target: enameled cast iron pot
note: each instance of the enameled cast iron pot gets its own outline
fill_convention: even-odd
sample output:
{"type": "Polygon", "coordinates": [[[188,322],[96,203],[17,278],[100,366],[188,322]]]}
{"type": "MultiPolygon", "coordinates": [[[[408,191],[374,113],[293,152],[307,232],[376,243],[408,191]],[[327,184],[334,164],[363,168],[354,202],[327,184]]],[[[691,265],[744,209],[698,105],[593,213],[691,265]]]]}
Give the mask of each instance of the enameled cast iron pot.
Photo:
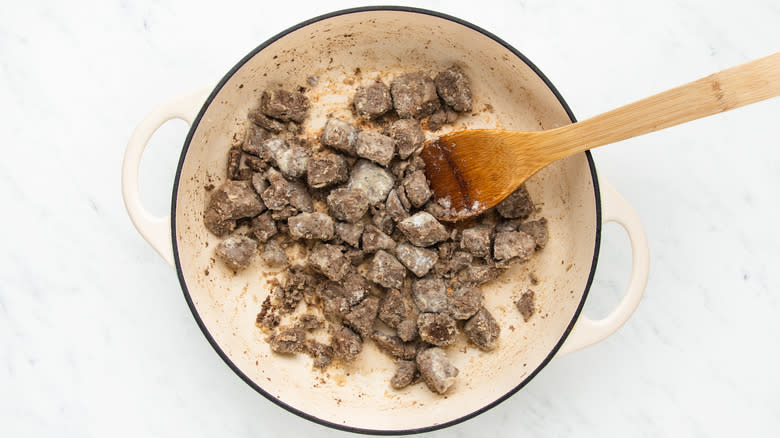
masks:
{"type": "MultiPolygon", "coordinates": [[[[502,327],[499,347],[488,354],[472,347],[464,350],[465,340],[447,350],[460,372],[457,383],[445,397],[433,394],[421,383],[396,392],[387,384],[395,369],[392,360],[368,343],[356,362],[344,368],[331,367],[325,376],[312,370],[309,356],[285,357],[273,354],[253,322],[268,289],[259,257],[250,268],[236,275],[211,258],[219,240],[205,229],[202,219],[207,197],[204,184],[221,184],[231,139],[258,98],[258,91],[274,84],[304,85],[308,76],[317,75],[322,83],[341,83],[345,97],[332,99],[333,111],[345,110],[352,88],[343,84],[343,74],[351,75],[358,66],[364,72],[390,72],[440,69],[455,62],[463,66],[472,83],[475,109],[483,109],[488,102],[494,110],[462,118],[455,127],[501,127],[520,130],[548,129],[575,121],[567,104],[546,77],[522,54],[492,34],[459,19],[429,11],[408,8],[382,7],[346,10],[324,15],[290,28],[259,46],[229,71],[217,86],[160,104],[137,128],[128,144],[123,169],[123,195],[131,219],[144,238],[177,270],[184,296],[201,330],[223,360],[249,385],[276,404],[307,419],[336,428],[371,433],[412,433],[449,426],[485,411],[519,390],[553,358],[586,347],[609,336],[629,318],[641,299],[648,275],[648,251],[645,233],[636,214],[614,188],[597,175],[590,153],[578,154],[545,168],[528,182],[529,191],[549,221],[550,243],[528,263],[516,266],[484,289],[487,306],[502,327]],[[191,124],[176,172],[170,217],[153,217],[140,202],[137,180],[140,158],[150,137],[161,124],[175,117],[191,124]],[[633,249],[632,273],[628,291],[616,309],[602,320],[595,321],[579,316],[595,272],[602,223],[615,220],[627,230],[633,249]],[[538,313],[526,323],[512,303],[529,286],[528,275],[532,271],[540,282],[534,287],[538,313]]],[[[323,125],[323,114],[312,114],[306,127],[313,135],[323,125]]]]}

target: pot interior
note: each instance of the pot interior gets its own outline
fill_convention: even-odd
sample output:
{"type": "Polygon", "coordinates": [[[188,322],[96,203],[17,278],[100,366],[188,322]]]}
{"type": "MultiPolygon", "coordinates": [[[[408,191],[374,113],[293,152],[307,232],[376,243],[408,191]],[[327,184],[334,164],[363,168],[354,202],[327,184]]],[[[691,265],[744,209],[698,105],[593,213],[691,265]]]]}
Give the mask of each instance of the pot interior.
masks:
{"type": "Polygon", "coordinates": [[[327,113],[350,119],[349,100],[356,86],[372,82],[381,71],[386,81],[401,71],[429,70],[433,72],[457,62],[471,79],[476,115],[459,117],[453,128],[497,127],[520,130],[546,129],[570,123],[566,110],[544,81],[522,59],[494,39],[466,25],[439,16],[404,10],[366,10],[327,17],[293,30],[251,55],[228,76],[208,101],[185,146],[174,196],[174,223],[177,264],[185,293],[190,295],[193,312],[225,358],[246,380],[274,401],[335,426],[382,431],[399,431],[432,427],[464,418],[495,402],[521,385],[548,360],[575,318],[585,295],[597,240],[597,213],[592,170],[587,156],[581,153],[547,167],[528,181],[528,190],[541,209],[531,217],[545,217],[549,220],[550,243],[528,263],[516,266],[483,288],[487,307],[502,327],[498,348],[488,353],[469,345],[463,335],[446,351],[460,371],[456,385],[443,397],[432,393],[421,383],[397,391],[388,386],[395,369],[394,361],[367,342],[356,362],[330,368],[324,373],[312,369],[312,360],[307,355],[287,356],[273,354],[253,322],[269,289],[268,282],[275,270],[265,268],[259,257],[243,272],[235,274],[214,258],[214,249],[220,240],[205,229],[202,219],[209,193],[203,187],[223,183],[228,151],[234,135],[241,135],[248,110],[256,105],[262,89],[282,83],[286,88],[308,87],[307,78],[317,76],[318,84],[309,94],[314,109],[304,128],[312,138],[317,138],[327,113]],[[513,303],[528,288],[535,292],[537,313],[526,323],[513,303]],[[354,75],[358,67],[362,74],[353,84],[343,80],[354,75]],[[537,286],[530,283],[531,272],[539,280],[537,286]],[[327,87],[335,93],[321,91],[327,87]]]}

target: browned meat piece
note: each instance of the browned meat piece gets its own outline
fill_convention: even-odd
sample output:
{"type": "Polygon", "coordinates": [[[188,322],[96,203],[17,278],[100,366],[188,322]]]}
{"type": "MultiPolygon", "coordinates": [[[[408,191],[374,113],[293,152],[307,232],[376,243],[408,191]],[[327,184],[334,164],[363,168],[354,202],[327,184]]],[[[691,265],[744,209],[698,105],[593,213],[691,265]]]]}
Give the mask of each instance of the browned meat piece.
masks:
{"type": "Polygon", "coordinates": [[[508,260],[517,257],[520,262],[525,262],[532,256],[535,251],[536,245],[536,240],[530,235],[523,232],[506,232],[504,233],[497,233],[494,242],[494,258],[497,260],[508,260]]]}
{"type": "Polygon", "coordinates": [[[446,260],[452,258],[456,248],[456,242],[445,242],[438,245],[437,249],[438,249],[439,258],[446,260]]]}
{"type": "Polygon", "coordinates": [[[509,219],[521,218],[522,219],[528,217],[533,210],[533,203],[525,185],[521,185],[521,186],[496,206],[496,210],[501,217],[509,219]]]}
{"type": "Polygon", "coordinates": [[[300,316],[299,321],[301,326],[304,330],[311,331],[316,330],[324,326],[324,321],[315,315],[306,313],[300,316]]]}
{"type": "Polygon", "coordinates": [[[392,328],[395,328],[406,318],[407,312],[406,306],[400,292],[395,289],[391,289],[381,298],[378,313],[378,318],[392,328]]]}
{"type": "Polygon", "coordinates": [[[416,363],[422,377],[428,387],[433,391],[440,394],[444,394],[454,383],[459,371],[451,362],[442,348],[429,348],[419,353],[416,357],[416,363]]]}
{"type": "Polygon", "coordinates": [[[251,181],[252,177],[253,176],[255,172],[248,168],[239,168],[233,179],[237,181],[251,181]]]}
{"type": "Polygon", "coordinates": [[[294,312],[298,304],[303,297],[302,290],[292,287],[283,288],[277,286],[272,291],[275,300],[279,305],[278,309],[281,314],[286,314],[294,312]]]}
{"type": "Polygon", "coordinates": [[[483,306],[483,294],[481,290],[475,287],[469,287],[467,286],[458,288],[454,293],[450,305],[449,312],[452,317],[457,320],[465,320],[470,318],[483,306]]]}
{"type": "Polygon", "coordinates": [[[275,221],[270,216],[269,212],[266,212],[252,219],[250,226],[252,233],[259,242],[263,243],[267,242],[269,238],[277,234],[277,229],[275,221]]]}
{"type": "Polygon", "coordinates": [[[359,160],[352,170],[348,186],[350,188],[363,190],[369,200],[369,204],[373,205],[385,201],[389,192],[393,188],[394,180],[392,174],[385,169],[367,160],[359,160]]]}
{"type": "Polygon", "coordinates": [[[391,190],[387,198],[385,205],[385,210],[390,217],[396,222],[399,222],[409,216],[408,212],[400,200],[397,190],[391,190]]]}
{"type": "Polygon", "coordinates": [[[457,279],[461,284],[477,286],[495,279],[500,275],[501,271],[495,267],[482,265],[484,266],[471,266],[465,269],[458,274],[457,279]]]}
{"type": "Polygon", "coordinates": [[[422,312],[447,312],[449,304],[447,294],[447,287],[445,281],[439,278],[424,278],[414,282],[412,286],[412,293],[414,301],[418,309],[422,312]]]}
{"type": "Polygon", "coordinates": [[[241,146],[234,146],[229,149],[227,167],[227,172],[226,174],[228,179],[234,180],[238,180],[238,173],[241,160],[241,146]]]}
{"type": "Polygon", "coordinates": [[[364,277],[355,271],[350,271],[344,278],[341,283],[344,287],[345,292],[345,296],[348,302],[349,306],[354,306],[360,302],[371,292],[372,286],[364,277]]]}
{"type": "Polygon", "coordinates": [[[499,232],[518,231],[518,228],[522,221],[521,219],[511,219],[507,220],[504,220],[497,224],[495,228],[495,232],[499,232]]]}
{"type": "Polygon", "coordinates": [[[373,325],[378,313],[378,304],[379,300],[377,297],[369,296],[352,308],[344,317],[344,323],[357,332],[363,339],[367,339],[373,331],[373,325]]]}
{"type": "Polygon", "coordinates": [[[335,234],[335,228],[333,219],[328,215],[317,212],[312,213],[301,213],[288,219],[289,234],[294,239],[316,239],[324,241],[332,239],[335,234]]]}
{"type": "Polygon", "coordinates": [[[356,155],[355,147],[356,147],[358,131],[353,125],[343,120],[335,118],[329,118],[327,121],[320,138],[320,142],[324,145],[335,149],[352,156],[356,155]]]}
{"type": "Polygon", "coordinates": [[[351,307],[349,295],[344,287],[340,283],[331,281],[325,281],[317,285],[316,290],[322,301],[324,316],[337,320],[344,317],[351,307]]]}
{"type": "Polygon", "coordinates": [[[327,152],[321,152],[309,158],[307,169],[307,177],[309,186],[316,189],[338,184],[346,181],[349,177],[349,170],[345,158],[338,154],[327,152]]]}
{"type": "Polygon", "coordinates": [[[358,248],[360,243],[360,239],[364,229],[364,225],[359,223],[353,224],[341,222],[337,222],[335,225],[335,232],[338,237],[346,243],[353,247],[358,248]]]}
{"type": "Polygon", "coordinates": [[[515,303],[523,318],[526,323],[532,316],[535,312],[534,291],[529,289],[522,294],[519,300],[515,303]]]}
{"type": "Polygon", "coordinates": [[[394,79],[391,84],[391,93],[394,107],[397,113],[400,118],[421,118],[433,113],[440,108],[440,102],[436,91],[436,87],[433,80],[422,72],[404,74],[394,79]]]}
{"type": "Polygon", "coordinates": [[[247,153],[264,159],[262,146],[263,142],[269,138],[270,136],[267,131],[259,127],[251,125],[247,129],[246,136],[242,145],[242,150],[247,153]]]}
{"type": "Polygon", "coordinates": [[[229,219],[225,219],[217,210],[209,208],[204,212],[204,223],[207,229],[214,234],[219,237],[225,236],[231,232],[236,228],[236,220],[229,219]]]}
{"type": "Polygon", "coordinates": [[[243,161],[247,168],[251,169],[254,173],[252,176],[254,180],[254,176],[259,174],[259,172],[264,172],[268,167],[268,163],[258,157],[252,156],[254,155],[244,154],[243,157],[243,161]]]}
{"type": "Polygon", "coordinates": [[[406,342],[413,341],[418,335],[418,329],[416,319],[406,319],[399,324],[396,330],[398,335],[400,339],[406,342]]]}
{"type": "Polygon", "coordinates": [[[235,271],[243,270],[248,267],[257,252],[257,244],[254,240],[244,236],[231,236],[219,243],[215,251],[216,255],[230,268],[235,271]]]}
{"type": "Polygon", "coordinates": [[[359,221],[367,211],[369,206],[368,198],[363,190],[351,188],[339,188],[331,191],[327,198],[327,203],[330,214],[336,219],[352,223],[359,221]]]}
{"type": "Polygon", "coordinates": [[[350,271],[350,265],[342,253],[342,248],[338,246],[326,244],[317,244],[312,250],[309,255],[308,260],[309,265],[315,270],[321,273],[333,281],[339,281],[350,271]]]}
{"type": "Polygon", "coordinates": [[[310,159],[308,150],[301,146],[296,145],[289,148],[285,148],[277,151],[274,157],[277,167],[285,177],[293,179],[302,177],[306,173],[309,159],[310,159]]]}
{"type": "Polygon", "coordinates": [[[394,357],[409,360],[414,359],[417,353],[417,345],[414,343],[404,343],[399,337],[388,335],[378,331],[374,331],[371,335],[371,339],[375,342],[378,347],[394,357]]]}
{"type": "Polygon", "coordinates": [[[469,319],[463,327],[463,331],[471,341],[483,350],[492,350],[496,345],[500,332],[500,328],[494,317],[490,314],[486,308],[482,307],[476,314],[469,319]]]}
{"type": "Polygon", "coordinates": [[[423,341],[436,346],[448,346],[455,342],[455,337],[457,333],[457,329],[455,321],[452,317],[445,313],[421,313],[418,317],[417,324],[420,337],[423,341]]]}
{"type": "Polygon", "coordinates": [[[331,342],[334,352],[334,357],[347,362],[354,360],[361,351],[362,349],[362,340],[357,334],[347,327],[341,326],[335,330],[331,338],[331,342]]]}
{"type": "Polygon", "coordinates": [[[406,172],[407,175],[419,170],[425,170],[425,163],[423,159],[418,155],[413,155],[409,160],[409,165],[406,172]]]}
{"type": "Polygon", "coordinates": [[[416,364],[414,360],[400,360],[395,374],[391,379],[391,386],[395,389],[402,389],[409,385],[414,379],[417,369],[416,364]]]}
{"type": "Polygon", "coordinates": [[[357,156],[373,161],[385,167],[389,164],[395,153],[395,148],[393,140],[389,137],[376,132],[367,131],[363,131],[358,134],[356,149],[357,156]]]}
{"type": "Polygon", "coordinates": [[[272,210],[282,210],[288,205],[302,212],[313,212],[313,206],[312,199],[304,184],[297,181],[290,181],[285,178],[277,171],[270,168],[267,172],[267,177],[270,184],[268,188],[262,193],[262,198],[265,202],[268,208],[272,210]]]}
{"type": "Polygon", "coordinates": [[[398,259],[413,273],[418,277],[422,277],[426,275],[436,263],[439,257],[437,253],[431,250],[414,246],[405,242],[397,245],[395,253],[398,259]]]}
{"type": "Polygon", "coordinates": [[[371,281],[387,288],[401,289],[406,275],[406,269],[395,257],[383,250],[378,250],[374,256],[369,270],[368,277],[371,281]]]}
{"type": "Polygon", "coordinates": [[[246,217],[253,217],[263,212],[266,207],[262,200],[253,189],[251,183],[247,181],[228,181],[217,189],[213,191],[207,210],[215,210],[218,215],[224,220],[235,219],[240,219],[246,217]]]}
{"type": "MultiPolygon", "coordinates": [[[[298,214],[299,212],[297,209],[290,205],[288,205],[278,210],[272,210],[270,213],[272,218],[277,221],[284,221],[289,218],[298,214]]],[[[288,232],[288,228],[286,223],[280,223],[279,228],[284,235],[288,232]]]]}
{"type": "Polygon", "coordinates": [[[472,95],[469,81],[467,77],[460,67],[454,65],[436,75],[435,84],[438,94],[447,105],[456,111],[461,112],[467,112],[472,110],[472,95]]]}
{"type": "Polygon", "coordinates": [[[264,262],[271,267],[283,267],[289,265],[289,260],[285,252],[277,240],[269,240],[266,244],[263,252],[261,256],[264,262]]]}
{"type": "Polygon", "coordinates": [[[490,225],[477,225],[463,230],[460,243],[460,248],[471,253],[472,254],[477,257],[487,257],[490,255],[491,245],[491,239],[490,239],[492,228],[490,225]]]}
{"type": "Polygon", "coordinates": [[[390,137],[394,140],[396,148],[401,159],[407,159],[413,153],[422,147],[425,137],[418,121],[414,119],[401,119],[391,124],[388,130],[390,137]]]}
{"type": "Polygon", "coordinates": [[[323,370],[331,364],[334,354],[334,350],[332,346],[324,344],[312,339],[306,339],[302,349],[306,353],[313,358],[313,367],[318,369],[323,370]]]}
{"type": "Polygon", "coordinates": [[[363,251],[359,249],[349,249],[345,252],[345,256],[352,266],[356,266],[360,265],[364,261],[367,254],[363,251]]]}
{"type": "Polygon", "coordinates": [[[462,251],[455,251],[452,255],[450,259],[440,259],[434,269],[437,275],[441,275],[450,278],[452,277],[462,270],[470,266],[472,259],[472,254],[462,251]]]}
{"type": "Polygon", "coordinates": [[[420,170],[416,170],[404,179],[403,183],[406,195],[413,206],[419,208],[425,204],[429,200],[432,195],[432,193],[429,187],[424,171],[420,170]]]}
{"type": "Polygon", "coordinates": [[[277,134],[281,132],[285,128],[284,124],[276,120],[270,118],[261,112],[259,108],[249,111],[248,115],[248,119],[258,126],[270,132],[277,134]]]}
{"type": "Polygon", "coordinates": [[[270,295],[266,297],[261,306],[261,311],[257,315],[255,325],[260,328],[272,329],[278,326],[280,322],[280,317],[276,311],[274,306],[272,306],[270,295]]]}
{"type": "Polygon", "coordinates": [[[257,194],[262,197],[263,192],[267,189],[269,185],[264,173],[255,173],[252,178],[251,181],[252,186],[257,194]]]}
{"type": "Polygon", "coordinates": [[[536,248],[539,249],[544,248],[548,240],[547,220],[544,218],[536,221],[531,221],[523,223],[519,226],[519,230],[528,234],[535,238],[536,248]]]}
{"type": "Polygon", "coordinates": [[[436,131],[440,129],[447,121],[447,110],[441,109],[434,113],[428,118],[427,125],[428,129],[432,131],[436,131]]]}
{"type": "Polygon", "coordinates": [[[305,337],[305,331],[299,328],[288,328],[280,332],[271,336],[268,341],[271,350],[277,353],[294,353],[302,351],[305,337]]]}
{"type": "Polygon", "coordinates": [[[296,92],[291,92],[284,90],[278,89],[264,91],[261,98],[260,110],[266,115],[285,122],[291,120],[301,124],[304,121],[307,115],[309,107],[309,100],[304,94],[296,92]]]}
{"type": "Polygon", "coordinates": [[[398,223],[398,227],[412,244],[421,247],[426,247],[448,239],[449,235],[446,229],[437,219],[427,212],[419,212],[398,223]]]}
{"type": "Polygon", "coordinates": [[[391,250],[395,248],[396,242],[389,236],[373,225],[366,225],[362,237],[362,248],[365,252],[370,253],[376,252],[376,251],[381,249],[386,250],[391,250]]]}
{"type": "Polygon", "coordinates": [[[394,223],[392,218],[385,208],[383,204],[379,204],[371,209],[371,219],[373,224],[380,230],[386,234],[392,234],[394,227],[394,223]]]}
{"type": "Polygon", "coordinates": [[[389,89],[384,83],[377,82],[368,86],[357,88],[353,101],[354,108],[357,116],[368,119],[379,117],[392,109],[392,101],[389,89]]]}

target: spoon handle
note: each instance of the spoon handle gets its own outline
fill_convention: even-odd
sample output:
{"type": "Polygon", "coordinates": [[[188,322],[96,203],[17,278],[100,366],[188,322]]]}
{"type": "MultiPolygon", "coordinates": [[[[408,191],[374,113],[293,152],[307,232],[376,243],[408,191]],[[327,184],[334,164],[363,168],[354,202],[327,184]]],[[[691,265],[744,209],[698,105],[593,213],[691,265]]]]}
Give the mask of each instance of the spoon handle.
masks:
{"type": "Polygon", "coordinates": [[[618,108],[574,124],[557,128],[552,131],[558,131],[557,140],[546,146],[556,159],[578,152],[667,128],[686,122],[726,111],[780,95],[780,52],[731,68],[618,108]]]}

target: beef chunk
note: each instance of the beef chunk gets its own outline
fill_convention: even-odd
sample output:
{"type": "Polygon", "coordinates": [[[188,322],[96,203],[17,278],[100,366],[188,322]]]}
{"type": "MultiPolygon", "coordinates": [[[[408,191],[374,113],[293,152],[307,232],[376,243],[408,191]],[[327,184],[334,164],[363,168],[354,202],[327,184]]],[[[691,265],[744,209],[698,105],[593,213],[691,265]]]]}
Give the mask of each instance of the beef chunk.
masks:
{"type": "Polygon", "coordinates": [[[332,346],[324,344],[312,339],[306,339],[303,346],[302,350],[307,354],[313,358],[313,367],[322,370],[326,368],[331,364],[334,354],[334,350],[332,346]]]}
{"type": "Polygon", "coordinates": [[[416,319],[409,318],[405,320],[400,323],[396,329],[398,335],[400,339],[406,342],[413,341],[418,335],[418,329],[416,319]]]}
{"type": "Polygon", "coordinates": [[[483,350],[491,350],[496,347],[496,342],[500,333],[500,328],[494,317],[490,314],[486,308],[482,307],[476,314],[469,319],[463,327],[463,331],[473,343],[483,350]]]}
{"type": "Polygon", "coordinates": [[[435,272],[440,275],[450,278],[462,270],[470,266],[472,259],[472,255],[469,253],[461,251],[455,251],[452,255],[450,259],[440,259],[435,268],[435,272]]]}
{"type": "Polygon", "coordinates": [[[450,305],[449,312],[452,317],[457,320],[466,320],[473,316],[483,305],[483,294],[481,290],[475,287],[466,286],[458,288],[454,293],[450,305]]]}
{"type": "Polygon", "coordinates": [[[533,255],[536,245],[536,240],[530,235],[523,232],[507,232],[503,233],[497,233],[494,242],[494,258],[497,260],[508,260],[517,257],[520,262],[525,262],[533,255]]]}
{"type": "Polygon", "coordinates": [[[251,125],[250,125],[247,130],[244,141],[241,147],[244,152],[258,157],[263,158],[262,153],[263,150],[262,143],[270,137],[269,133],[264,129],[251,125]]]}
{"type": "Polygon", "coordinates": [[[349,177],[349,170],[346,160],[340,155],[328,152],[321,152],[309,158],[307,169],[308,185],[313,188],[321,188],[346,182],[349,177]]]}
{"type": "Polygon", "coordinates": [[[365,193],[371,205],[376,204],[385,200],[389,192],[393,188],[394,182],[394,177],[385,169],[365,160],[360,160],[352,170],[350,179],[348,185],[349,188],[360,189],[365,193]]]}
{"type": "Polygon", "coordinates": [[[367,131],[363,131],[358,134],[356,149],[357,155],[377,163],[383,166],[388,166],[395,153],[395,148],[393,140],[389,137],[375,132],[367,131]]]}
{"type": "Polygon", "coordinates": [[[324,241],[330,240],[334,237],[335,233],[334,221],[331,217],[322,213],[317,212],[313,213],[301,213],[288,219],[289,233],[292,238],[297,239],[316,239],[324,241]]]}
{"type": "Polygon", "coordinates": [[[313,207],[312,198],[303,184],[297,181],[290,181],[286,179],[277,171],[273,169],[268,169],[267,176],[270,186],[262,193],[262,197],[269,209],[280,211],[289,205],[299,211],[306,212],[313,212],[313,207]]]}
{"type": "Polygon", "coordinates": [[[399,222],[409,216],[408,211],[401,202],[396,190],[391,190],[387,198],[385,205],[385,209],[387,213],[395,222],[399,222]]]}
{"type": "Polygon", "coordinates": [[[293,179],[302,177],[306,173],[309,159],[309,152],[304,147],[295,145],[291,147],[279,150],[277,152],[274,157],[277,167],[285,177],[293,179]]]}
{"type": "Polygon", "coordinates": [[[332,333],[331,342],[333,349],[334,357],[347,362],[354,360],[361,351],[362,349],[362,340],[357,334],[347,327],[341,326],[332,333]]]}
{"type": "Polygon", "coordinates": [[[431,115],[428,119],[427,124],[428,129],[432,131],[436,131],[440,129],[447,121],[447,111],[441,108],[440,110],[431,115]]]}
{"type": "Polygon", "coordinates": [[[429,200],[432,195],[432,193],[429,187],[425,174],[423,170],[417,170],[404,179],[403,183],[406,195],[413,206],[418,208],[424,205],[429,200]]]}
{"type": "Polygon", "coordinates": [[[345,295],[350,306],[354,306],[363,300],[371,291],[372,287],[364,277],[356,272],[353,271],[346,275],[341,283],[344,287],[346,295],[345,295]]]}
{"type": "Polygon", "coordinates": [[[388,335],[378,331],[374,331],[371,336],[371,339],[375,342],[378,347],[394,357],[409,360],[414,359],[417,353],[417,345],[414,343],[404,343],[399,337],[388,335]]]}
{"type": "Polygon", "coordinates": [[[226,235],[233,231],[236,227],[236,220],[226,219],[215,209],[208,208],[204,214],[204,223],[207,229],[215,235],[221,237],[226,235]]]}
{"type": "Polygon", "coordinates": [[[270,118],[261,112],[259,108],[252,110],[248,113],[248,119],[258,126],[270,132],[277,134],[281,132],[285,128],[284,124],[276,120],[270,118]]]}
{"type": "Polygon", "coordinates": [[[288,328],[272,336],[268,339],[271,350],[277,353],[294,353],[302,351],[305,337],[305,331],[299,328],[288,328]]]}
{"type": "Polygon", "coordinates": [[[335,226],[335,232],[338,237],[346,243],[353,247],[358,248],[360,243],[360,239],[364,229],[364,225],[359,223],[353,224],[341,222],[337,222],[335,226]]]}
{"type": "Polygon", "coordinates": [[[309,265],[315,270],[321,273],[333,281],[339,281],[350,271],[350,266],[342,252],[341,247],[327,244],[317,244],[312,250],[309,255],[308,260],[309,265]]]}
{"type": "Polygon", "coordinates": [[[379,299],[377,297],[369,296],[360,303],[353,307],[344,317],[344,323],[354,330],[364,339],[369,338],[373,330],[373,324],[377,316],[379,299]]]}
{"type": "Polygon", "coordinates": [[[250,224],[251,232],[259,242],[263,243],[267,242],[269,238],[277,234],[277,228],[275,222],[268,211],[252,219],[250,224]]]}
{"type": "Polygon", "coordinates": [[[229,149],[228,155],[227,170],[226,174],[228,179],[234,180],[238,180],[240,162],[241,162],[241,146],[234,146],[229,149]]]}
{"type": "Polygon", "coordinates": [[[496,210],[501,217],[509,219],[520,218],[526,218],[533,210],[533,203],[525,185],[521,185],[521,186],[496,206],[496,210]]]}
{"type": "Polygon", "coordinates": [[[400,119],[390,125],[388,132],[390,136],[393,140],[396,148],[401,159],[407,159],[413,153],[422,147],[425,137],[418,121],[414,119],[400,119]]]}
{"type": "Polygon", "coordinates": [[[416,357],[416,363],[422,377],[429,389],[440,394],[444,394],[454,383],[459,371],[451,362],[442,348],[429,348],[419,353],[416,357]]]}
{"type": "Polygon", "coordinates": [[[415,361],[411,360],[399,360],[396,372],[390,381],[391,385],[394,389],[402,389],[409,385],[414,379],[417,369],[415,361]]]}
{"type": "Polygon", "coordinates": [[[407,311],[403,298],[400,292],[395,289],[391,289],[381,298],[379,306],[378,318],[392,328],[396,328],[406,317],[407,311]]]}
{"type": "Polygon", "coordinates": [[[350,263],[354,266],[358,266],[365,260],[366,254],[365,252],[359,249],[349,249],[345,252],[345,256],[350,263]]]}
{"type": "Polygon", "coordinates": [[[307,115],[309,107],[309,100],[304,94],[296,92],[291,92],[284,90],[278,89],[264,91],[261,98],[260,110],[267,116],[286,122],[291,120],[301,124],[304,121],[307,115]]]}
{"type": "Polygon", "coordinates": [[[368,198],[363,190],[354,188],[340,188],[331,191],[327,198],[327,203],[330,214],[336,219],[352,223],[358,222],[368,210],[369,202],[368,198]]]}
{"type": "Polygon", "coordinates": [[[433,80],[422,72],[404,74],[394,79],[391,84],[391,93],[394,107],[397,113],[400,118],[421,118],[433,113],[440,108],[440,102],[436,92],[436,87],[433,80]]]}
{"type": "Polygon", "coordinates": [[[455,321],[452,317],[445,313],[421,313],[418,317],[417,323],[420,337],[424,341],[430,344],[438,346],[448,346],[455,342],[455,337],[457,333],[457,329],[455,321]]]}
{"type": "Polygon", "coordinates": [[[263,192],[268,188],[269,184],[264,173],[255,173],[251,180],[251,184],[256,193],[260,196],[262,196],[263,192]]]}
{"type": "Polygon", "coordinates": [[[535,295],[533,291],[529,289],[522,294],[519,300],[515,303],[523,318],[526,323],[532,316],[535,312],[535,306],[534,299],[535,295]]]}
{"type": "Polygon", "coordinates": [[[223,218],[223,220],[238,219],[249,217],[253,217],[263,212],[267,208],[262,200],[254,190],[250,182],[246,181],[228,181],[213,192],[208,206],[207,210],[215,210],[219,217],[223,218]]]}
{"type": "Polygon", "coordinates": [[[235,271],[243,270],[248,267],[257,252],[257,244],[254,240],[244,236],[231,236],[221,242],[217,247],[215,252],[218,257],[223,260],[228,267],[235,271]]]}
{"type": "Polygon", "coordinates": [[[275,287],[272,291],[272,293],[275,298],[276,302],[281,303],[278,307],[279,312],[283,314],[288,314],[294,312],[298,304],[303,297],[303,291],[295,287],[275,287]]]}
{"type": "Polygon", "coordinates": [[[261,256],[264,262],[271,267],[283,267],[289,265],[289,260],[285,252],[277,240],[272,240],[267,243],[261,256]]]}
{"type": "Polygon", "coordinates": [[[371,281],[387,288],[401,289],[406,275],[406,269],[395,257],[383,250],[380,250],[374,255],[368,275],[368,277],[371,281]]]}
{"type": "Polygon", "coordinates": [[[449,306],[447,294],[447,287],[445,281],[439,278],[424,278],[414,282],[412,286],[412,294],[418,309],[422,312],[446,312],[449,306]]]}
{"type": "Polygon", "coordinates": [[[499,232],[518,231],[519,226],[523,221],[520,219],[512,219],[508,220],[504,220],[499,223],[495,226],[495,232],[499,232]]]}
{"type": "Polygon", "coordinates": [[[478,286],[489,281],[496,279],[500,275],[501,271],[495,267],[483,265],[481,266],[471,266],[463,270],[458,274],[457,279],[461,284],[468,285],[478,286]]]}
{"type": "Polygon", "coordinates": [[[260,174],[257,172],[264,172],[268,167],[268,163],[260,158],[247,154],[243,154],[243,160],[244,164],[255,173],[252,176],[254,181],[254,176],[260,174]]]}
{"type": "Polygon", "coordinates": [[[537,221],[531,221],[523,223],[519,226],[519,230],[528,234],[535,238],[536,248],[539,249],[544,248],[547,242],[548,238],[547,220],[543,218],[537,221]]]}
{"type": "Polygon", "coordinates": [[[389,236],[384,233],[376,227],[372,225],[367,225],[362,235],[362,249],[370,254],[380,249],[389,250],[395,248],[396,242],[389,236]]]}
{"type": "Polygon", "coordinates": [[[389,89],[384,83],[377,82],[368,86],[357,88],[353,101],[355,112],[359,117],[370,119],[378,117],[392,109],[392,101],[389,89]]]}
{"type": "MultiPolygon", "coordinates": [[[[288,205],[278,210],[273,210],[270,212],[273,219],[277,221],[284,221],[289,218],[299,213],[297,209],[290,205],[288,205]]],[[[284,233],[288,233],[288,228],[286,223],[282,223],[284,224],[279,224],[279,229],[284,233]]]]}
{"type": "Polygon", "coordinates": [[[461,112],[469,112],[472,108],[472,94],[468,79],[460,67],[454,65],[437,74],[434,81],[438,94],[447,105],[456,111],[461,112]]]}
{"type": "Polygon", "coordinates": [[[346,154],[353,156],[356,154],[356,148],[358,132],[357,128],[351,124],[343,120],[335,118],[329,118],[327,121],[320,138],[321,144],[328,146],[346,154]]]}
{"type": "Polygon", "coordinates": [[[437,219],[427,212],[419,212],[398,223],[398,227],[412,244],[422,247],[430,246],[434,244],[448,239],[449,235],[446,229],[437,219]]]}
{"type": "Polygon", "coordinates": [[[392,234],[394,227],[394,223],[392,218],[383,205],[381,204],[377,206],[372,208],[372,223],[380,230],[386,234],[392,234]]]}
{"type": "Polygon", "coordinates": [[[492,228],[490,225],[477,225],[463,230],[460,243],[460,248],[471,253],[472,254],[477,257],[487,257],[490,255],[491,245],[490,237],[492,228]]]}
{"type": "Polygon", "coordinates": [[[337,320],[344,317],[355,303],[350,303],[350,295],[346,290],[341,283],[330,281],[324,281],[316,286],[316,292],[322,300],[323,312],[326,317],[332,318],[337,320]]]}
{"type": "Polygon", "coordinates": [[[414,246],[405,242],[400,244],[396,248],[396,256],[408,269],[418,277],[422,277],[426,275],[436,263],[439,257],[437,253],[431,250],[414,246]]]}

